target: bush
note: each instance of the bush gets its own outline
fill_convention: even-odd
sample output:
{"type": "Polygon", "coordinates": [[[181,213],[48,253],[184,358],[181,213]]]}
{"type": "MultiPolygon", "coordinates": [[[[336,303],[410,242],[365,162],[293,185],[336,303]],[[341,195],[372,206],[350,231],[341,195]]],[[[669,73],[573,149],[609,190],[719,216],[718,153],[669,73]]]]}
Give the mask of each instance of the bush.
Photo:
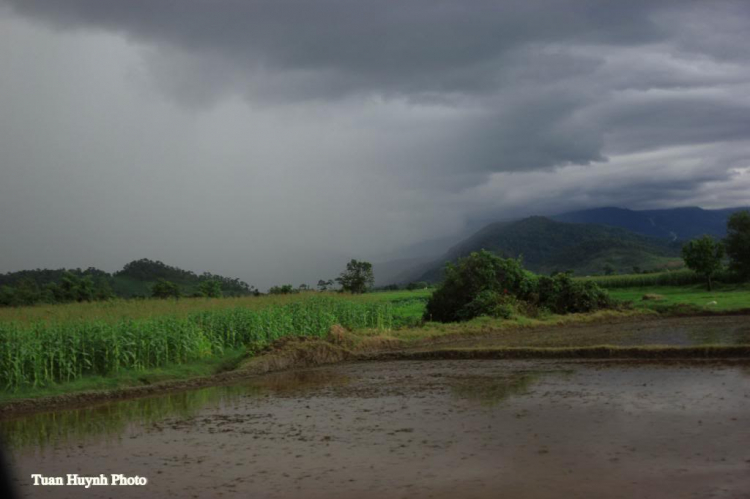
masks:
{"type": "Polygon", "coordinates": [[[518,299],[524,299],[534,293],[534,280],[532,274],[524,270],[519,259],[503,259],[483,249],[459,260],[456,265],[446,264],[445,279],[433,294],[427,304],[424,319],[444,322],[453,322],[472,318],[472,312],[478,312],[484,307],[493,307],[492,300],[508,295],[518,299]],[[482,292],[490,292],[495,294],[479,297],[482,292]]]}
{"type": "Polygon", "coordinates": [[[504,259],[484,250],[459,260],[456,265],[447,264],[445,274],[445,279],[432,295],[427,304],[424,319],[443,322],[465,321],[483,315],[501,318],[509,318],[518,313],[535,316],[543,309],[559,314],[588,312],[612,306],[608,293],[591,281],[576,281],[567,273],[558,274],[552,277],[537,276],[523,269],[520,259],[504,259]]]}
{"type": "Polygon", "coordinates": [[[476,317],[483,316],[487,316],[496,318],[509,319],[516,313],[516,300],[511,296],[506,294],[502,295],[494,291],[486,290],[479,293],[476,298],[462,307],[457,314],[460,320],[469,320],[476,317]]]}
{"type": "Polygon", "coordinates": [[[536,301],[539,306],[547,309],[556,314],[581,313],[589,312],[611,306],[611,301],[607,293],[595,283],[591,281],[575,281],[567,274],[558,274],[553,277],[539,277],[537,283],[537,292],[536,301]]]}

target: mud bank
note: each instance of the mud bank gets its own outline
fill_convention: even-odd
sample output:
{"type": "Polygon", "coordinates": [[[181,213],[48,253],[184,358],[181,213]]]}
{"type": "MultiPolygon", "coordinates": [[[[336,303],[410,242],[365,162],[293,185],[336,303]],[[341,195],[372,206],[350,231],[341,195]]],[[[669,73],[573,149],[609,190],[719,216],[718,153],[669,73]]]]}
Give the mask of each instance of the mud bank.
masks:
{"type": "Polygon", "coordinates": [[[238,384],[51,414],[41,414],[2,423],[2,431],[16,436],[12,456],[20,489],[31,498],[81,497],[81,489],[31,487],[29,473],[50,475],[116,473],[144,476],[150,481],[145,488],[90,488],[84,494],[92,498],[197,497],[341,498],[421,497],[505,497],[542,499],[565,497],[639,498],[745,497],[750,487],[750,432],[750,363],[731,365],[626,365],[608,362],[527,361],[511,360],[439,361],[361,362],[267,374],[238,384]]]}

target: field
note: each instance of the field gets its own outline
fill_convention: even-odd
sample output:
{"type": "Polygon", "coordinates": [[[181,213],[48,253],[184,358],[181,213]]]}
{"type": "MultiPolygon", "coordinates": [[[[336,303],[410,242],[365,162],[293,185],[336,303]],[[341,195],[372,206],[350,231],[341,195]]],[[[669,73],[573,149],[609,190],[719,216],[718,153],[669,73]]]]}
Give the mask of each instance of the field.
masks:
{"type": "MultiPolygon", "coordinates": [[[[19,311],[16,320],[0,322],[0,384],[10,390],[26,387],[42,387],[51,383],[73,381],[88,375],[106,375],[126,370],[142,370],[192,362],[221,355],[227,350],[246,349],[256,351],[283,337],[294,336],[325,337],[335,323],[354,330],[364,328],[384,330],[399,326],[391,305],[388,301],[368,300],[349,300],[327,296],[301,296],[295,301],[284,302],[257,300],[254,308],[238,306],[235,300],[227,300],[232,306],[218,306],[217,302],[193,300],[190,307],[179,303],[164,304],[152,301],[137,303],[121,302],[123,309],[117,309],[118,303],[101,305],[91,309],[96,312],[92,318],[71,316],[65,305],[60,310],[48,309],[44,319],[31,320],[35,311],[19,311]],[[171,305],[171,313],[146,315],[145,310],[168,310],[171,305]],[[105,319],[98,316],[109,306],[113,307],[111,315],[105,319]]],[[[78,306],[70,306],[76,312],[81,312],[78,306]]]]}
{"type": "Polygon", "coordinates": [[[715,290],[710,292],[702,285],[693,285],[689,286],[668,286],[623,288],[611,289],[610,294],[613,298],[623,301],[631,301],[635,307],[641,308],[664,309],[671,306],[686,305],[706,310],[727,311],[745,309],[750,309],[750,286],[744,285],[730,285],[718,286],[715,290]],[[643,295],[659,295],[659,300],[643,300],[643,295]]]}
{"type": "MultiPolygon", "coordinates": [[[[580,315],[558,316],[544,313],[536,318],[518,317],[507,320],[480,318],[468,323],[448,325],[422,322],[422,313],[432,290],[380,292],[354,296],[331,293],[317,293],[217,299],[131,300],[0,309],[0,384],[5,390],[0,401],[90,389],[114,388],[210,374],[233,368],[244,358],[251,357],[275,341],[287,337],[327,338],[333,324],[339,324],[353,332],[354,341],[384,337],[403,344],[500,330],[585,323],[604,323],[672,310],[677,305],[689,305],[688,312],[713,311],[721,312],[750,308],[750,286],[724,284],[709,294],[699,283],[676,286],[651,286],[657,282],[689,282],[692,277],[681,271],[662,274],[594,278],[602,285],[608,285],[612,297],[621,302],[633,302],[619,310],[580,315]],[[660,295],[658,300],[641,300],[645,294],[660,295]],[[623,283],[638,284],[638,287],[622,287],[623,283]]],[[[515,333],[519,346],[525,344],[522,333],[515,333]]]]}

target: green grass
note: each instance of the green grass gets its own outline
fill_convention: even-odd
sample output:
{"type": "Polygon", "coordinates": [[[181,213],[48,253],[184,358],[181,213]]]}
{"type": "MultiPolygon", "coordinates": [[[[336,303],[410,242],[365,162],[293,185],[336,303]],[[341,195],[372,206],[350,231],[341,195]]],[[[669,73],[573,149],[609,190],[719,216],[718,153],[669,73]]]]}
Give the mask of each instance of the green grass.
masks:
{"type": "Polygon", "coordinates": [[[745,309],[750,309],[750,285],[726,285],[718,286],[714,291],[710,292],[702,285],[623,288],[609,290],[611,297],[621,301],[631,301],[635,307],[658,310],[666,307],[680,305],[688,305],[707,310],[726,311],[745,309]],[[654,294],[663,296],[662,300],[642,300],[645,294],[654,294]],[[708,305],[715,301],[717,305],[708,305]]]}

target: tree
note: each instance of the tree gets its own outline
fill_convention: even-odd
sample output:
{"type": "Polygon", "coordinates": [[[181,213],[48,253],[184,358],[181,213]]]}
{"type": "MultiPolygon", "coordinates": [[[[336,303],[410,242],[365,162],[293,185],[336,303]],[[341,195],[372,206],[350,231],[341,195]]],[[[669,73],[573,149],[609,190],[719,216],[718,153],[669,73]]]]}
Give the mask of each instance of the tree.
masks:
{"type": "Polygon", "coordinates": [[[319,291],[327,291],[328,289],[328,282],[322,279],[318,281],[317,286],[319,291]]]}
{"type": "Polygon", "coordinates": [[[168,281],[164,279],[158,279],[151,289],[152,293],[152,297],[157,298],[171,298],[169,297],[179,298],[180,294],[179,287],[175,283],[168,281]]]}
{"type": "Polygon", "coordinates": [[[604,267],[603,270],[605,275],[612,275],[615,273],[615,269],[611,264],[607,263],[604,267]]]}
{"type": "Polygon", "coordinates": [[[202,296],[213,298],[218,298],[222,297],[222,293],[221,282],[217,280],[213,279],[209,279],[201,282],[199,286],[199,290],[202,296]]]}
{"type": "Polygon", "coordinates": [[[507,302],[511,297],[523,299],[534,290],[533,277],[523,269],[520,260],[501,258],[485,250],[481,250],[461,259],[455,264],[447,263],[445,270],[445,279],[429,299],[424,316],[425,320],[444,322],[467,320],[479,315],[492,315],[499,316],[506,315],[507,302]]]}
{"type": "Polygon", "coordinates": [[[744,210],[735,213],[728,218],[727,229],[727,235],[725,242],[726,252],[730,260],[730,269],[746,279],[750,278],[750,211],[744,210]]]}
{"type": "Polygon", "coordinates": [[[682,256],[688,268],[705,277],[707,284],[707,290],[712,291],[712,278],[721,267],[724,254],[724,247],[722,243],[714,240],[711,236],[706,235],[691,241],[684,245],[682,249],[682,256]]]}
{"type": "Polygon", "coordinates": [[[292,294],[297,292],[291,284],[286,284],[279,286],[274,286],[269,289],[269,294],[292,294]]]}
{"type": "Polygon", "coordinates": [[[358,294],[366,292],[374,284],[374,276],[371,263],[363,261],[359,261],[352,259],[347,265],[345,270],[336,280],[341,286],[343,291],[358,294]]]}

